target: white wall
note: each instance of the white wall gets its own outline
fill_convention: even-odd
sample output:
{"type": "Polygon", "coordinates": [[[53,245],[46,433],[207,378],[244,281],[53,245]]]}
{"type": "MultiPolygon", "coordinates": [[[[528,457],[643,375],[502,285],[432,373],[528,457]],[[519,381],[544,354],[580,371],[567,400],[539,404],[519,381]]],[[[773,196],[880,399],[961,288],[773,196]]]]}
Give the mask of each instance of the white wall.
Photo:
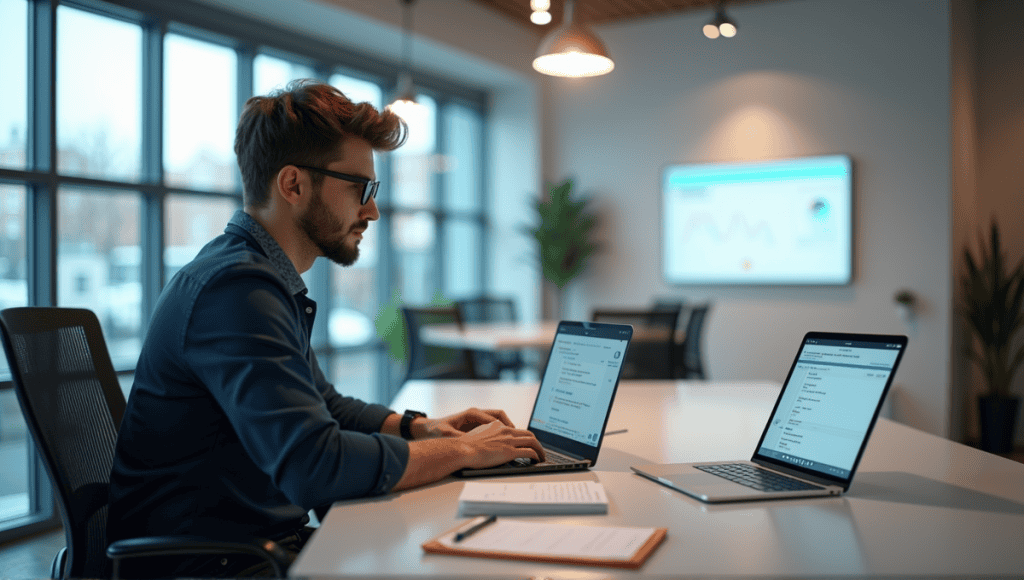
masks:
{"type": "Polygon", "coordinates": [[[894,419],[943,436],[949,428],[950,260],[951,196],[949,2],[929,0],[794,0],[728,8],[740,28],[735,39],[707,40],[699,32],[709,15],[697,12],[596,27],[616,63],[616,70],[602,78],[546,81],[551,105],[546,118],[544,178],[551,182],[574,176],[579,191],[596,196],[606,221],[602,234],[608,248],[573,292],[572,316],[584,317],[594,305],[645,305],[658,296],[714,301],[705,347],[712,379],[783,379],[800,338],[806,330],[836,330],[909,334],[910,342],[891,402],[894,419]],[[846,287],[735,287],[669,286],[660,278],[659,183],[662,167],[674,163],[762,159],[827,153],[849,153],[855,162],[854,282],[846,287]],[[897,317],[891,298],[897,289],[906,287],[917,293],[923,306],[916,323],[910,328],[897,317]]]}

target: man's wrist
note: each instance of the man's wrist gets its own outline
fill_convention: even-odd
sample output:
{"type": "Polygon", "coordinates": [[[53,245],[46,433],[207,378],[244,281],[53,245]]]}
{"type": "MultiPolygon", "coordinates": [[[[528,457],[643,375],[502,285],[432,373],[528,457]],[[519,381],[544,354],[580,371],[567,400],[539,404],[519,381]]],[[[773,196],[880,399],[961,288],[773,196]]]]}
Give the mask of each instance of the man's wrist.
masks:
{"type": "MultiPolygon", "coordinates": [[[[414,421],[419,418],[426,419],[426,414],[419,411],[410,410],[406,410],[401,419],[399,425],[399,432],[402,437],[407,440],[414,440],[413,427],[414,421]]],[[[421,423],[426,421],[420,421],[421,423]]]]}

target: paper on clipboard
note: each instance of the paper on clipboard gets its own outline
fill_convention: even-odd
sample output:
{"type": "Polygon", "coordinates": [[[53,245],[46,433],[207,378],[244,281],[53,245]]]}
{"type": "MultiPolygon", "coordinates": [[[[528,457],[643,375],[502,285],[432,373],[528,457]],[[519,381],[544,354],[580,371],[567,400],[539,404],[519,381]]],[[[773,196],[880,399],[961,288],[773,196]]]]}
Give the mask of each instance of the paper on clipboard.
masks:
{"type": "Polygon", "coordinates": [[[567,524],[526,521],[510,518],[500,519],[459,542],[454,541],[455,534],[472,523],[464,524],[422,545],[426,551],[456,555],[534,560],[575,564],[638,567],[662,540],[666,532],[665,528],[645,528],[567,524]]]}

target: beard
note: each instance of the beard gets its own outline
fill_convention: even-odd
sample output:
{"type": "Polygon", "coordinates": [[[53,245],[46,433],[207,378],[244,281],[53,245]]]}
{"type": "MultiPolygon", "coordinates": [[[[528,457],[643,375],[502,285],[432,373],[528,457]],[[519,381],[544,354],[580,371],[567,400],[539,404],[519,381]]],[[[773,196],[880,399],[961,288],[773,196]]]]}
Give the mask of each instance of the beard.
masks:
{"type": "MultiPolygon", "coordinates": [[[[320,188],[315,188],[312,193],[313,197],[307,210],[299,219],[299,225],[310,241],[314,243],[325,257],[342,266],[351,266],[358,258],[360,252],[356,241],[349,246],[345,245],[345,236],[334,238],[344,227],[341,221],[328,209],[321,196],[320,188]]],[[[354,225],[349,231],[357,227],[364,229],[369,226],[367,222],[361,222],[354,225]]]]}

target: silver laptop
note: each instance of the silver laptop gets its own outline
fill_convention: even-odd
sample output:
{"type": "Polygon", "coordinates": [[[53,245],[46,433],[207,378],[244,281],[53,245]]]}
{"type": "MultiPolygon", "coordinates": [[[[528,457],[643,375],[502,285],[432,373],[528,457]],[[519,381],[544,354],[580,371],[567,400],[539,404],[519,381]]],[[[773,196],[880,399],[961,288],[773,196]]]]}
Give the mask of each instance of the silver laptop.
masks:
{"type": "Polygon", "coordinates": [[[527,428],[534,434],[546,451],[546,461],[535,464],[528,460],[517,460],[489,468],[460,470],[454,474],[463,477],[522,474],[566,470],[586,470],[596,463],[607,421],[619,382],[624,357],[633,333],[633,326],[607,323],[561,321],[558,326],[527,428]]]}
{"type": "Polygon", "coordinates": [[[748,461],[640,465],[631,467],[636,473],[705,502],[745,501],[780,498],[838,495],[844,493],[849,487],[907,344],[906,336],[811,332],[805,336],[752,458],[748,461]]]}

